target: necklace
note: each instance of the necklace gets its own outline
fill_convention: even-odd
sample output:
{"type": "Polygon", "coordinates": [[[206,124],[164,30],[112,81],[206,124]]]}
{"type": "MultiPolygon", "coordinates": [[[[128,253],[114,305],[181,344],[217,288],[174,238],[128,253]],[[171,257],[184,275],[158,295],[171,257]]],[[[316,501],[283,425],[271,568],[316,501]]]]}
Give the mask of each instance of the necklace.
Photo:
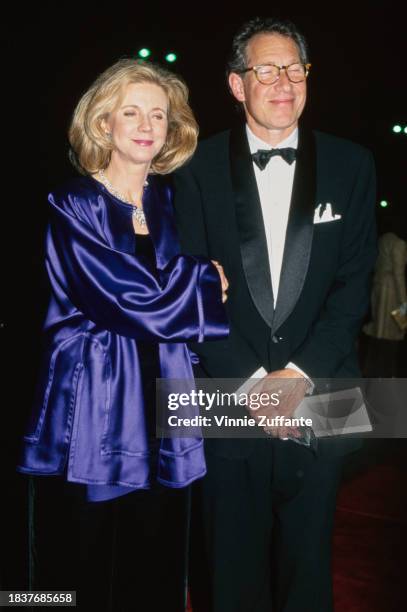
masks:
{"type": "MultiPolygon", "coordinates": [[[[146,221],[144,213],[142,206],[138,207],[134,202],[126,198],[123,194],[113,187],[113,186],[107,178],[102,169],[101,168],[98,172],[101,181],[106,188],[112,195],[130,205],[133,207],[133,218],[142,226],[146,226],[146,221]]],[[[144,188],[149,184],[146,180],[142,188],[144,188]]]]}

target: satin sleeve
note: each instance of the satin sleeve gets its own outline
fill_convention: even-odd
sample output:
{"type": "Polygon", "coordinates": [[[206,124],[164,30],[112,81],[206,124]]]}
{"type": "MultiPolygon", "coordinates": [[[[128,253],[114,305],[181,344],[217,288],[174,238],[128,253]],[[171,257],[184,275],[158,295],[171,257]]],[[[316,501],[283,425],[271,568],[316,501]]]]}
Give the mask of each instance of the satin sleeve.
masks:
{"type": "Polygon", "coordinates": [[[170,342],[199,341],[225,337],[228,332],[226,316],[221,299],[221,288],[219,276],[214,265],[206,258],[176,254],[161,271],[149,266],[140,258],[112,248],[87,220],[79,218],[71,211],[65,209],[50,193],[51,217],[47,235],[46,254],[46,264],[53,291],[58,301],[68,300],[90,320],[113,332],[144,341],[170,342]]]}

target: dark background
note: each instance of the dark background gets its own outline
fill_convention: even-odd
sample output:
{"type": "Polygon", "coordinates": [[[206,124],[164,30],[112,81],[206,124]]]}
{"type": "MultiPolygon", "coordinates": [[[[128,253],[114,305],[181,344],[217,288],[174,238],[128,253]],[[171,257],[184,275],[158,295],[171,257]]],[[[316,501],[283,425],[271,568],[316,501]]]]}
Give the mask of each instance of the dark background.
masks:
{"type": "Polygon", "coordinates": [[[181,74],[190,86],[192,104],[204,137],[230,126],[236,111],[226,87],[224,66],[233,34],[242,22],[256,15],[269,15],[291,18],[306,35],[310,45],[311,70],[308,99],[304,120],[315,128],[356,141],[370,148],[375,156],[378,174],[378,201],[385,198],[391,204],[385,211],[377,205],[379,228],[384,228],[387,217],[397,213],[400,226],[406,227],[406,163],[407,135],[396,135],[390,129],[395,122],[407,126],[406,35],[400,4],[393,2],[340,4],[327,2],[322,10],[312,3],[257,2],[254,11],[235,5],[194,1],[190,4],[119,2],[109,4],[88,2],[59,2],[9,6],[7,19],[3,15],[2,36],[6,43],[3,59],[3,100],[5,107],[2,117],[3,152],[2,279],[5,311],[1,330],[5,343],[6,374],[3,384],[3,413],[0,435],[3,485],[8,513],[3,521],[0,546],[9,551],[5,581],[16,584],[26,570],[26,560],[18,551],[26,550],[26,480],[14,474],[19,438],[30,404],[40,350],[40,329],[48,295],[42,265],[43,236],[47,218],[46,195],[53,187],[75,173],[67,158],[68,145],[66,135],[71,113],[80,96],[98,74],[121,57],[135,55],[142,46],[153,50],[152,60],[164,63],[164,54],[174,50],[180,59],[169,67],[181,74]]]}

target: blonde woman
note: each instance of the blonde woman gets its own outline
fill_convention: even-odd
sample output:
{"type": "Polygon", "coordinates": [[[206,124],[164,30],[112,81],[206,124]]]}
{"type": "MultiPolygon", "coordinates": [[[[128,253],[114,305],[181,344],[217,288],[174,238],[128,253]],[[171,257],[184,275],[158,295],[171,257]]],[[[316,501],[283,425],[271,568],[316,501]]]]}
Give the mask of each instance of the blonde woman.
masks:
{"type": "MultiPolygon", "coordinates": [[[[153,64],[123,59],[102,73],[78,103],[68,132],[74,160],[82,175],[49,195],[50,223],[47,236],[46,265],[52,294],[44,327],[47,343],[34,409],[25,435],[19,470],[30,475],[61,475],[71,483],[79,483],[86,516],[93,516],[88,506],[125,496],[124,508],[135,502],[134,529],[141,531],[158,531],[159,503],[168,510],[168,498],[161,491],[185,487],[205,474],[202,440],[194,438],[156,440],[155,435],[155,378],[192,378],[190,358],[184,342],[222,338],[228,334],[223,302],[226,298],[227,282],[218,263],[180,254],[173,219],[171,191],[163,177],[190,159],[197,142],[197,126],[188,103],[188,90],[179,77],[153,64]]],[[[141,574],[139,588],[148,580],[141,574]]],[[[134,554],[149,555],[142,549],[134,554]]],[[[84,554],[92,560],[91,550],[84,554]]]]}

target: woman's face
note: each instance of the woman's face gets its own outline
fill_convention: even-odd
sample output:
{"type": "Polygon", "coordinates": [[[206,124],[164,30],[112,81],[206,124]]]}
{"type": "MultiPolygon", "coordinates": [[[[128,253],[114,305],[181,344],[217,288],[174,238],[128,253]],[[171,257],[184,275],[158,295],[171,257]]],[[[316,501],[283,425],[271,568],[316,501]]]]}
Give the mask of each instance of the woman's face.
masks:
{"type": "Polygon", "coordinates": [[[166,140],[168,125],[168,97],[162,88],[155,84],[146,82],[144,83],[132,83],[127,85],[122,99],[119,108],[110,114],[107,120],[103,122],[104,129],[110,135],[114,148],[112,155],[116,162],[139,164],[149,166],[152,160],[160,151],[166,140]]]}

